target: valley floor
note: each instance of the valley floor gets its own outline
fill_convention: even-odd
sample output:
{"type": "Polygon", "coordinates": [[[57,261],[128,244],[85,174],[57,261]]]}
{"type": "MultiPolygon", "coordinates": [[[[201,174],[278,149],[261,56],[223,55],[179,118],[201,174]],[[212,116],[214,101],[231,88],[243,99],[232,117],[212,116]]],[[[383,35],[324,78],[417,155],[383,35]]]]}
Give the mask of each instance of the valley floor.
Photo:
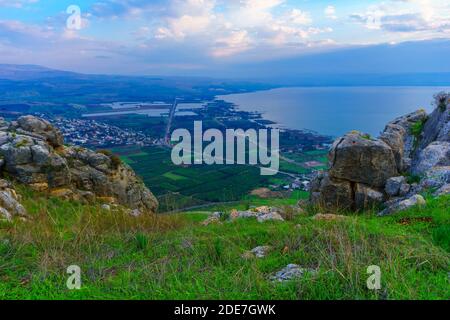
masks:
{"type": "Polygon", "coordinates": [[[450,238],[449,196],[429,200],[426,208],[414,208],[394,216],[379,218],[370,213],[350,216],[342,221],[317,221],[312,219],[313,211],[293,217],[287,221],[259,223],[255,220],[244,219],[205,226],[200,224],[208,214],[199,212],[176,215],[153,217],[149,216],[134,218],[121,213],[104,210],[100,205],[86,205],[47,197],[19,187],[23,202],[32,216],[28,221],[0,222],[0,299],[449,299],[450,238]],[[270,276],[291,263],[318,271],[313,275],[307,275],[300,279],[282,283],[270,281],[270,276]],[[82,286],[80,290],[69,290],[66,286],[68,275],[65,270],[71,265],[78,265],[81,269],[82,286]],[[367,266],[376,265],[381,268],[381,290],[375,291],[367,289],[367,266]],[[242,254],[256,246],[270,245],[273,249],[265,258],[243,259],[242,254]]]}

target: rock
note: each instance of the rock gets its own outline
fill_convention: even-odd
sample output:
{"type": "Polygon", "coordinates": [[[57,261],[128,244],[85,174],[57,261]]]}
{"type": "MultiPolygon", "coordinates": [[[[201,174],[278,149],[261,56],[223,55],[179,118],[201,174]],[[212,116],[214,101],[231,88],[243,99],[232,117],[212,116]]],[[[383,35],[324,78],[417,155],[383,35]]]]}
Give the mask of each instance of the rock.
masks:
{"type": "Polygon", "coordinates": [[[363,184],[357,183],[354,194],[355,199],[354,200],[354,210],[362,210],[372,208],[380,205],[384,202],[384,197],[383,193],[370,187],[363,184]]]}
{"type": "Polygon", "coordinates": [[[398,172],[402,172],[407,171],[411,167],[412,159],[415,147],[417,144],[416,137],[411,132],[412,126],[419,122],[423,122],[427,120],[428,117],[425,110],[419,110],[412,113],[399,117],[388,124],[380,137],[380,139],[387,143],[391,148],[393,150],[397,165],[398,172]]]}
{"type": "Polygon", "coordinates": [[[450,184],[446,184],[444,185],[436,191],[433,195],[436,196],[440,196],[450,194],[450,184]]]}
{"type": "Polygon", "coordinates": [[[40,183],[33,183],[28,186],[33,190],[38,192],[42,192],[48,190],[49,188],[49,186],[47,182],[44,182],[40,183]]]}
{"type": "Polygon", "coordinates": [[[411,185],[407,183],[403,183],[400,187],[399,192],[399,196],[403,197],[408,195],[411,189],[411,185]]]}
{"type": "Polygon", "coordinates": [[[192,249],[194,247],[193,243],[191,239],[183,239],[181,243],[181,247],[184,249],[192,249]]]}
{"type": "Polygon", "coordinates": [[[255,211],[259,213],[266,214],[271,212],[272,210],[272,208],[268,206],[263,206],[255,208],[255,211]]]}
{"type": "Polygon", "coordinates": [[[331,166],[329,172],[330,178],[362,183],[374,187],[384,187],[387,179],[398,174],[397,166],[393,152],[390,146],[381,140],[371,139],[359,132],[352,132],[347,134],[343,137],[335,141],[329,155],[331,166]]]}
{"type": "Polygon", "coordinates": [[[331,221],[342,220],[347,219],[347,217],[342,215],[330,214],[323,214],[319,213],[311,218],[317,221],[331,221]]]}
{"type": "Polygon", "coordinates": [[[220,218],[216,216],[212,215],[210,216],[200,224],[204,225],[202,226],[207,226],[211,224],[221,223],[220,222],[220,218]]]}
{"type": "Polygon", "coordinates": [[[72,189],[66,188],[58,188],[50,191],[50,195],[56,197],[62,198],[68,200],[76,199],[74,192],[73,193],[72,189]]]}
{"type": "Polygon", "coordinates": [[[0,133],[0,158],[2,162],[1,170],[13,177],[16,181],[30,186],[34,189],[40,191],[51,189],[51,194],[65,198],[80,199],[91,201],[97,198],[114,198],[114,201],[133,210],[137,209],[142,213],[146,212],[153,213],[157,211],[158,203],[156,199],[130,167],[125,164],[113,160],[112,155],[100,153],[77,147],[64,147],[61,133],[47,121],[33,116],[19,117],[17,123],[12,123],[8,126],[2,126],[0,133]]]}
{"type": "Polygon", "coordinates": [[[413,173],[417,175],[421,175],[434,167],[441,166],[450,166],[450,142],[441,142],[437,141],[431,143],[424,149],[419,153],[412,170],[413,173]]]}
{"type": "Polygon", "coordinates": [[[43,136],[47,140],[50,145],[54,147],[58,147],[63,145],[63,137],[59,130],[55,128],[46,120],[29,115],[30,116],[24,116],[20,117],[17,121],[19,128],[24,130],[24,131],[36,134],[43,136]]]}
{"type": "Polygon", "coordinates": [[[232,210],[230,216],[231,219],[248,218],[255,218],[257,217],[257,213],[256,212],[248,211],[242,211],[232,210]]]}
{"type": "Polygon", "coordinates": [[[107,204],[104,204],[101,206],[102,210],[109,211],[111,211],[111,206],[107,204]]]}
{"type": "Polygon", "coordinates": [[[398,201],[387,207],[387,208],[378,214],[381,216],[394,213],[406,210],[417,205],[422,206],[426,204],[426,202],[424,198],[420,195],[415,195],[407,199],[399,201],[398,201]]]}
{"type": "Polygon", "coordinates": [[[423,188],[439,188],[443,186],[445,184],[450,183],[450,166],[436,166],[427,171],[424,176],[420,183],[420,187],[423,188]]]}
{"type": "Polygon", "coordinates": [[[399,177],[395,177],[389,178],[386,182],[385,191],[389,196],[394,197],[398,195],[399,195],[400,189],[402,185],[406,183],[406,178],[403,176],[397,176],[399,177]]]}
{"type": "Polygon", "coordinates": [[[331,179],[327,172],[323,174],[319,175],[313,180],[310,199],[313,204],[321,206],[326,208],[333,209],[338,207],[347,209],[351,209],[354,205],[353,193],[352,184],[348,181],[341,180],[331,179]]]}
{"type": "Polygon", "coordinates": [[[382,140],[390,146],[394,153],[395,161],[396,161],[397,169],[400,173],[408,164],[404,164],[404,142],[406,135],[407,137],[407,132],[405,128],[400,125],[391,123],[386,126],[386,127],[383,133],[381,134],[380,139],[382,140]]]}
{"type": "Polygon", "coordinates": [[[422,137],[419,145],[418,150],[422,150],[435,141],[450,142],[450,108],[449,97],[448,93],[441,93],[435,96],[435,103],[436,107],[429,117],[423,128],[422,137]]]}
{"type": "Polygon", "coordinates": [[[134,209],[130,211],[130,215],[134,217],[138,217],[142,215],[142,214],[141,210],[137,209],[134,209]]]}
{"type": "Polygon", "coordinates": [[[270,246],[258,246],[250,251],[246,251],[242,256],[242,258],[247,259],[254,258],[252,257],[260,258],[264,258],[272,249],[272,247],[270,246]]]}
{"type": "Polygon", "coordinates": [[[284,221],[283,217],[278,213],[274,212],[269,213],[260,215],[257,217],[257,221],[261,223],[263,222],[270,221],[284,221]]]}
{"type": "Polygon", "coordinates": [[[224,213],[222,212],[215,212],[210,215],[217,218],[220,219],[223,217],[224,213]]]}
{"type": "Polygon", "coordinates": [[[11,220],[15,217],[27,217],[27,213],[26,210],[20,202],[20,200],[12,185],[7,181],[3,179],[0,179],[0,216],[2,216],[7,220],[11,220]]]}
{"type": "Polygon", "coordinates": [[[302,268],[299,266],[295,264],[290,264],[281,270],[277,272],[272,276],[269,278],[273,281],[283,282],[288,281],[295,279],[301,278],[302,277],[307,273],[316,274],[315,270],[302,268]]]}

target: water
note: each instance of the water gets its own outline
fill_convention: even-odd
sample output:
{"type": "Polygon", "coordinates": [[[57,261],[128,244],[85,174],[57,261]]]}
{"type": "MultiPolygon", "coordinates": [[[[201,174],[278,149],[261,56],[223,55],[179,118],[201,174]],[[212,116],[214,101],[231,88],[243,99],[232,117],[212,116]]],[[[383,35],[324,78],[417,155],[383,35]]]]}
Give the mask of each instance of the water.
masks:
{"type": "Polygon", "coordinates": [[[339,136],[351,130],[359,130],[377,136],[384,128],[386,123],[397,117],[422,108],[430,112],[433,108],[431,104],[433,95],[442,90],[450,91],[450,88],[438,87],[322,87],[318,88],[283,88],[249,93],[218,96],[217,98],[236,104],[239,110],[248,111],[260,111],[265,119],[276,122],[278,127],[294,129],[309,129],[326,135],[339,136]]]}

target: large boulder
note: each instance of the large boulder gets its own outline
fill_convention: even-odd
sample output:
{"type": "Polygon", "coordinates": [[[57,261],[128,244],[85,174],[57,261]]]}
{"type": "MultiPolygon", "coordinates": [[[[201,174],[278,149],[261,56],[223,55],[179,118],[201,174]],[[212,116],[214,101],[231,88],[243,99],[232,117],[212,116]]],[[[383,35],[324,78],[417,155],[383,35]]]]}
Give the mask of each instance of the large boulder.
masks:
{"type": "Polygon", "coordinates": [[[310,200],[315,204],[327,208],[337,208],[352,209],[354,206],[354,202],[352,185],[349,181],[332,179],[328,173],[321,173],[316,176],[312,183],[311,188],[311,196],[310,200]]]}
{"type": "Polygon", "coordinates": [[[111,154],[91,151],[83,148],[64,146],[62,137],[59,131],[50,125],[48,121],[31,116],[19,117],[17,122],[4,127],[0,133],[0,170],[11,176],[20,183],[26,184],[38,191],[49,191],[50,194],[66,198],[71,197],[78,199],[82,198],[91,201],[96,197],[110,200],[140,212],[156,212],[158,205],[157,200],[136,175],[132,169],[111,154]]]}
{"type": "Polygon", "coordinates": [[[47,121],[43,119],[33,116],[29,115],[27,116],[23,116],[17,119],[18,131],[22,130],[29,133],[44,137],[51,146],[56,147],[62,146],[64,141],[61,133],[58,129],[54,127],[47,121]]]}
{"type": "Polygon", "coordinates": [[[385,198],[384,194],[380,191],[369,187],[363,184],[357,183],[354,193],[354,203],[355,201],[354,207],[356,210],[360,210],[377,207],[381,206],[385,198]]]}
{"type": "Polygon", "coordinates": [[[388,144],[381,140],[373,139],[359,132],[352,132],[347,134],[343,137],[335,141],[329,155],[331,166],[329,173],[332,178],[361,183],[374,187],[384,187],[387,179],[398,174],[394,153],[388,144]]]}

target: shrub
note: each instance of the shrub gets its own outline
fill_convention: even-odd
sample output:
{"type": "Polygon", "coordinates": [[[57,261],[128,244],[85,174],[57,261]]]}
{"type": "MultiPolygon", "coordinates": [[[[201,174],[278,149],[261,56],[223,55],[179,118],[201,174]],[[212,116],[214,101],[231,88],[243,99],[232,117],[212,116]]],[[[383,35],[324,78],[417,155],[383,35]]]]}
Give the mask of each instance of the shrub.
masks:
{"type": "Polygon", "coordinates": [[[107,155],[105,156],[111,157],[113,154],[110,150],[102,149],[95,151],[100,154],[107,155]]]}
{"type": "Polygon", "coordinates": [[[422,178],[418,175],[415,175],[407,173],[408,174],[404,174],[404,175],[406,178],[408,184],[419,183],[420,183],[421,179],[422,178]]]}
{"type": "Polygon", "coordinates": [[[112,164],[114,168],[118,168],[122,163],[122,161],[119,156],[115,155],[112,155],[110,158],[112,162],[112,164]]]}
{"type": "Polygon", "coordinates": [[[122,161],[119,156],[118,156],[114,154],[109,150],[103,149],[99,150],[97,150],[97,153],[105,155],[109,157],[112,163],[112,166],[117,169],[122,163],[122,161]]]}
{"type": "Polygon", "coordinates": [[[450,102],[450,93],[444,92],[440,92],[434,96],[435,101],[434,104],[439,108],[441,112],[444,112],[447,108],[450,102]]]}

